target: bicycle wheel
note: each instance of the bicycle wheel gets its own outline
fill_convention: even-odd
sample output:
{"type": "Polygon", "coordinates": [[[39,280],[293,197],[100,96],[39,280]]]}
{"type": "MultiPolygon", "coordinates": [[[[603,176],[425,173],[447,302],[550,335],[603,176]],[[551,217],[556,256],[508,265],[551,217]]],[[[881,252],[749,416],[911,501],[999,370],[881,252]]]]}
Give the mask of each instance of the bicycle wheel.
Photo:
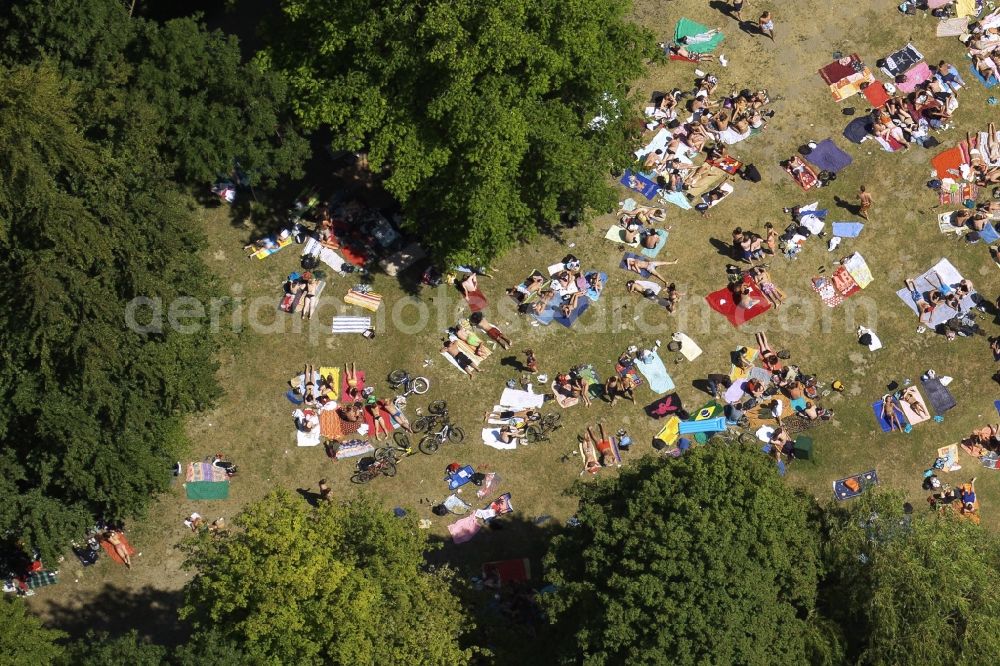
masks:
{"type": "Polygon", "coordinates": [[[423,377],[416,377],[411,381],[410,388],[414,393],[422,395],[428,391],[430,387],[430,383],[429,380],[423,377]]]}
{"type": "Polygon", "coordinates": [[[394,461],[396,457],[395,450],[391,447],[385,446],[387,447],[381,447],[375,450],[374,455],[375,459],[380,461],[383,460],[392,460],[394,461]]]}
{"type": "Polygon", "coordinates": [[[381,469],[382,474],[387,477],[391,477],[395,476],[397,472],[397,468],[394,462],[390,461],[385,461],[381,469]]]}
{"type": "Polygon", "coordinates": [[[351,478],[351,482],[357,484],[364,484],[371,480],[372,476],[368,473],[359,471],[354,474],[351,478]]]}
{"type": "Polygon", "coordinates": [[[400,369],[398,369],[393,371],[389,374],[387,379],[392,386],[397,386],[403,383],[407,379],[408,375],[407,371],[400,369]]]}
{"type": "Polygon", "coordinates": [[[400,430],[398,430],[393,433],[393,440],[397,447],[401,449],[410,450],[412,446],[408,434],[400,430]]]}
{"type": "Polygon", "coordinates": [[[525,438],[526,442],[531,443],[535,443],[542,440],[542,435],[541,429],[536,426],[532,425],[526,428],[525,433],[525,438]]]}
{"type": "Polygon", "coordinates": [[[543,417],[541,422],[543,426],[551,429],[557,426],[561,419],[561,414],[556,413],[552,413],[543,417]]]}
{"type": "Polygon", "coordinates": [[[428,412],[439,415],[447,413],[447,405],[446,401],[442,400],[436,400],[431,403],[428,407],[428,412]]]}
{"type": "Polygon", "coordinates": [[[428,435],[421,440],[418,446],[419,450],[426,455],[430,455],[436,452],[440,448],[440,443],[436,436],[428,435]]]}
{"type": "Polygon", "coordinates": [[[450,426],[448,433],[448,437],[451,442],[458,443],[463,441],[465,437],[465,433],[460,427],[456,426],[450,426]]]}
{"type": "Polygon", "coordinates": [[[413,422],[412,427],[415,433],[423,433],[428,431],[436,419],[434,417],[422,416],[417,419],[413,422]]]}

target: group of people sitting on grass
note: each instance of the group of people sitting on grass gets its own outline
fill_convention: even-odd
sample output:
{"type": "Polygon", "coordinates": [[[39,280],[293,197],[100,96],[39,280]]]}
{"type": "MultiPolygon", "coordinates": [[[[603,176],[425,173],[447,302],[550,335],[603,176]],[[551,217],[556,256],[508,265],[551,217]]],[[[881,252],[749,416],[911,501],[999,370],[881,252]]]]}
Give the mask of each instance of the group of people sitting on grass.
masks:
{"type": "Polygon", "coordinates": [[[985,17],[977,21],[970,22],[967,35],[960,38],[965,43],[974,68],[986,80],[994,79],[1000,82],[1000,8],[985,17]]]}
{"type": "Polygon", "coordinates": [[[964,450],[971,455],[978,458],[990,452],[1000,452],[1000,423],[991,425],[989,424],[976,429],[966,438],[961,443],[964,450]]]}
{"type": "MultiPolygon", "coordinates": [[[[953,113],[958,107],[957,91],[966,84],[957,69],[944,60],[931,68],[932,74],[931,78],[917,86],[912,92],[904,93],[891,84],[885,85],[886,91],[891,95],[883,107],[871,110],[872,133],[885,150],[894,151],[908,148],[911,143],[922,145],[930,136],[930,130],[944,130],[950,128],[953,113]]],[[[897,76],[897,84],[906,82],[904,73],[897,76]]]]}
{"type": "Polygon", "coordinates": [[[589,389],[591,384],[590,380],[583,371],[581,367],[574,367],[567,372],[563,372],[556,375],[554,389],[566,398],[576,398],[582,401],[585,406],[591,406],[592,401],[589,395],[589,389]]]}
{"type": "Polygon", "coordinates": [[[579,259],[572,255],[568,255],[561,261],[562,267],[548,280],[538,271],[534,271],[520,284],[506,290],[506,294],[518,303],[518,313],[539,315],[551,309],[558,311],[564,317],[570,317],[580,304],[582,299],[587,298],[592,295],[597,298],[605,286],[598,271],[583,273],[579,259]]]}
{"type": "Polygon", "coordinates": [[[620,227],[623,241],[628,245],[637,244],[644,249],[652,249],[657,248],[671,227],[664,229],[657,229],[656,225],[663,222],[666,218],[666,212],[663,208],[639,207],[628,211],[620,210],[618,221],[620,227]]]}

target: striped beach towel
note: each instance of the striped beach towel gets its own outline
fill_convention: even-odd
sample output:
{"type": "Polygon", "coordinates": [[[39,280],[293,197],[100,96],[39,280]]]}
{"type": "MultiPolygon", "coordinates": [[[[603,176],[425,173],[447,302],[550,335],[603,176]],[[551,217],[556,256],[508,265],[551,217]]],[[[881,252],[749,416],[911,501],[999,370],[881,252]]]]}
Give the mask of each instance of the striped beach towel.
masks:
{"type": "Polygon", "coordinates": [[[351,305],[355,305],[374,312],[378,310],[382,301],[382,296],[374,292],[362,293],[352,289],[344,296],[344,302],[351,305]]]}
{"type": "Polygon", "coordinates": [[[341,316],[333,318],[332,327],[332,333],[336,334],[341,333],[361,333],[371,328],[371,318],[362,316],[341,316]]]}
{"type": "Polygon", "coordinates": [[[200,481],[211,482],[220,482],[229,481],[225,471],[216,467],[210,463],[202,462],[191,462],[188,466],[186,474],[186,482],[196,482],[200,481]]]}

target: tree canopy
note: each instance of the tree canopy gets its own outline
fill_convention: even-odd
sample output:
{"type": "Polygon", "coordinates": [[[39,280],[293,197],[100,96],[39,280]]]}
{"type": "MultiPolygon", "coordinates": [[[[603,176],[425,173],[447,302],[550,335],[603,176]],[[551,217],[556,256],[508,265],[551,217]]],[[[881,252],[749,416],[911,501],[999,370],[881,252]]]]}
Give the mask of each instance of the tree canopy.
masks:
{"type": "Polygon", "coordinates": [[[643,71],[643,57],[652,53],[652,36],[626,19],[631,3],[627,0],[500,0],[492,3],[473,0],[393,0],[375,5],[366,1],[282,0],[285,21],[273,28],[270,47],[260,61],[285,72],[293,89],[295,110],[306,127],[331,126],[339,148],[368,150],[371,167],[387,171],[386,187],[404,205],[410,224],[439,259],[486,260],[544,228],[559,226],[562,216],[592,207],[604,210],[614,201],[606,182],[608,171],[627,155],[627,82],[643,71]],[[603,129],[592,129],[589,122],[601,113],[608,119],[603,129]]]}
{"type": "Polygon", "coordinates": [[[831,644],[812,617],[820,571],[818,532],[808,519],[809,503],[789,489],[775,473],[773,465],[757,452],[722,446],[700,447],[668,465],[651,458],[623,469],[620,476],[578,486],[580,525],[555,539],[546,560],[547,578],[558,590],[544,599],[557,626],[555,633],[568,639],[563,651],[567,663],[608,664],[661,663],[665,664],[736,663],[800,664],[816,657],[814,653],[831,644]]]}
{"type": "Polygon", "coordinates": [[[843,627],[854,663],[875,665],[982,664],[995,662],[1000,652],[1000,590],[996,582],[1000,576],[1000,539],[979,526],[954,516],[911,519],[903,513],[903,497],[895,492],[864,496],[847,511],[833,513],[829,518],[829,532],[824,549],[831,573],[823,597],[825,611],[843,627]]]}
{"type": "Polygon", "coordinates": [[[197,572],[187,588],[181,617],[191,619],[197,631],[216,629],[223,637],[242,645],[249,661],[262,664],[389,663],[436,664],[468,664],[471,653],[459,645],[460,637],[472,627],[451,590],[451,578],[444,570],[431,571],[425,568],[424,555],[429,545],[412,517],[397,518],[366,496],[345,504],[327,504],[314,510],[285,491],[278,491],[244,510],[235,520],[236,529],[219,535],[204,534],[190,546],[187,564],[197,572]]]}
{"type": "Polygon", "coordinates": [[[58,642],[66,635],[62,632],[44,628],[39,620],[28,612],[22,599],[8,599],[5,594],[0,600],[0,662],[6,666],[37,666],[51,664],[63,655],[64,649],[58,642]]]}
{"type": "Polygon", "coordinates": [[[205,185],[221,174],[231,174],[236,160],[252,183],[272,184],[284,177],[299,177],[309,149],[307,141],[295,130],[286,82],[277,71],[265,71],[253,62],[244,62],[235,36],[207,30],[197,17],[176,18],[163,23],[130,16],[121,0],[29,0],[0,8],[1,64],[31,64],[43,58],[54,59],[66,78],[79,83],[87,133],[93,138],[116,138],[123,129],[138,124],[153,140],[152,148],[172,171],[166,174],[186,183],[205,185]]]}

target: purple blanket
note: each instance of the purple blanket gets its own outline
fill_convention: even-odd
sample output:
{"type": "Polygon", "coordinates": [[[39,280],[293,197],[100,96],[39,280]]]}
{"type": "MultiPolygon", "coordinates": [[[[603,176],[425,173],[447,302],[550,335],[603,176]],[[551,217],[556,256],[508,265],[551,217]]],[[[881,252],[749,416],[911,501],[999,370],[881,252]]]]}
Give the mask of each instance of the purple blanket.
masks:
{"type": "Polygon", "coordinates": [[[847,166],[852,163],[852,158],[845,152],[836,146],[830,138],[822,141],[804,158],[821,170],[837,173],[847,166]]]}

